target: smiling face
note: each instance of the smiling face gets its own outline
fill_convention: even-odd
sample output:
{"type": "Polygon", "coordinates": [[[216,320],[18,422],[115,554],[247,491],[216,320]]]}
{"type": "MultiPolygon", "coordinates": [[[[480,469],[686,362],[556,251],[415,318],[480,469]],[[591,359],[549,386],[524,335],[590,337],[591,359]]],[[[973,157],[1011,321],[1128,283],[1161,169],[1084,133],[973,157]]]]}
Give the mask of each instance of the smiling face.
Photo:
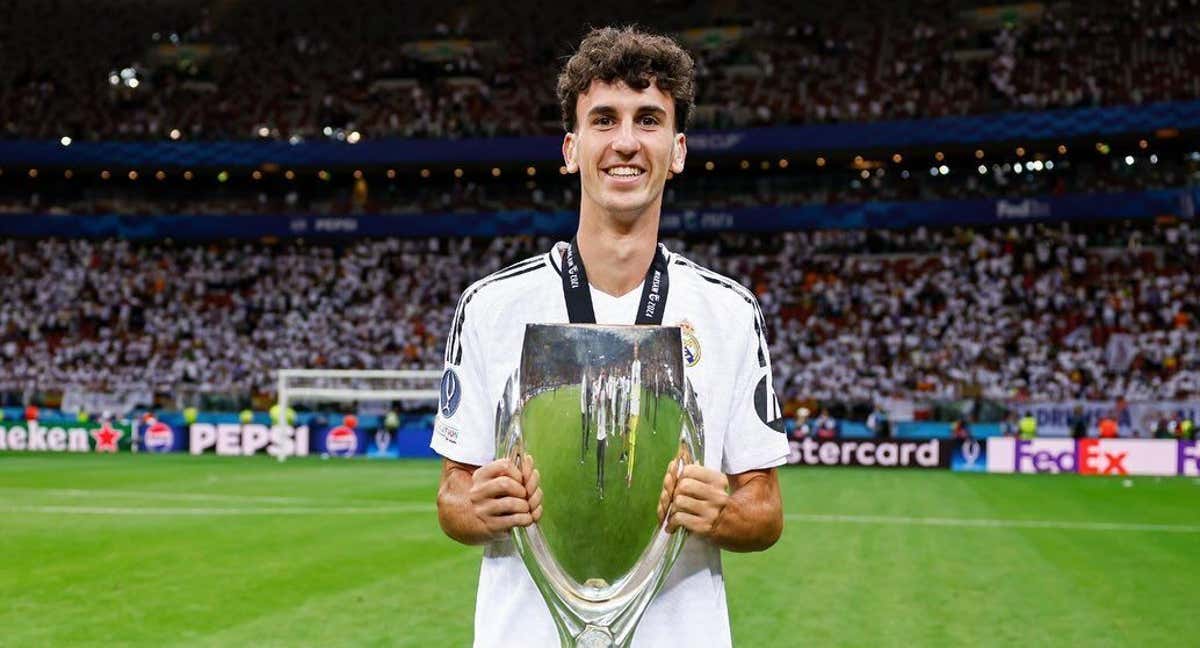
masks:
{"type": "Polygon", "coordinates": [[[675,129],[673,99],[651,82],[644,90],[636,90],[620,80],[610,84],[594,79],[586,92],[579,94],[576,106],[576,130],[566,134],[563,144],[563,155],[568,171],[581,175],[581,218],[606,217],[629,223],[649,213],[656,215],[661,211],[662,194],[668,173],[682,173],[686,154],[686,137],[675,129]]]}

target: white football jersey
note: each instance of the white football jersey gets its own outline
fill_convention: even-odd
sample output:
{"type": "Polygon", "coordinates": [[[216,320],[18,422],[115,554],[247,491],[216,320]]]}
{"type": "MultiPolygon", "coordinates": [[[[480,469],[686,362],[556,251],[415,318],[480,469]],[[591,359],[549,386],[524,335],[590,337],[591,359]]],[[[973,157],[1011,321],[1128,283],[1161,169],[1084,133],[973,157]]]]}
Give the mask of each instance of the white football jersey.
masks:
{"type": "MultiPolygon", "coordinates": [[[[736,282],[664,250],[669,266],[669,290],[662,324],[683,327],[685,375],[693,385],[703,418],[705,443],[704,464],[732,474],[782,465],[789,451],[780,423],[780,408],[774,390],[762,315],[752,293],[736,282]]],[[[462,295],[448,336],[440,406],[430,447],[447,459],[478,466],[495,460],[494,417],[506,381],[519,364],[526,323],[568,323],[561,273],[562,259],[568,244],[560,242],[549,252],[512,265],[473,284],[462,295]]],[[[634,635],[634,648],[669,646],[730,646],[731,640],[719,549],[708,541],[689,537],[661,592],[648,608],[634,635]]],[[[475,647],[557,647],[560,643],[547,607],[509,539],[485,546],[475,611],[475,647]]],[[[590,289],[598,324],[634,324],[642,290],[641,285],[618,298],[590,289]]]]}

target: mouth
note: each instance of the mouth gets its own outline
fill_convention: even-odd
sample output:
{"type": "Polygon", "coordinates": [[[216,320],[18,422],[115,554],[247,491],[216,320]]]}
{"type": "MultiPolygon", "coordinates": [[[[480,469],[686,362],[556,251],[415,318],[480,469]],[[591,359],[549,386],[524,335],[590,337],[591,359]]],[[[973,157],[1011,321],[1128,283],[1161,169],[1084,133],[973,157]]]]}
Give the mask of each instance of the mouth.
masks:
{"type": "Polygon", "coordinates": [[[619,165],[602,169],[603,173],[610,178],[618,182],[634,182],[646,174],[646,170],[639,167],[626,165],[619,165]]]}

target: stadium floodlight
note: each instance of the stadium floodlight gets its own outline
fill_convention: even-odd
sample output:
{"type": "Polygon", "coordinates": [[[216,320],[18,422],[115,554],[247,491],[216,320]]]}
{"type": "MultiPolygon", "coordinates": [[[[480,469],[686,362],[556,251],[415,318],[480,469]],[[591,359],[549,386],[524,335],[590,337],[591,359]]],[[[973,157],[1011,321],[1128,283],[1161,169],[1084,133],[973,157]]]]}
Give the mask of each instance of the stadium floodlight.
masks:
{"type": "Polygon", "coordinates": [[[437,370],[369,370],[295,369],[279,369],[277,373],[277,400],[281,411],[286,411],[290,404],[297,400],[354,401],[404,401],[418,403],[437,402],[440,392],[438,388],[442,372],[437,370]]]}

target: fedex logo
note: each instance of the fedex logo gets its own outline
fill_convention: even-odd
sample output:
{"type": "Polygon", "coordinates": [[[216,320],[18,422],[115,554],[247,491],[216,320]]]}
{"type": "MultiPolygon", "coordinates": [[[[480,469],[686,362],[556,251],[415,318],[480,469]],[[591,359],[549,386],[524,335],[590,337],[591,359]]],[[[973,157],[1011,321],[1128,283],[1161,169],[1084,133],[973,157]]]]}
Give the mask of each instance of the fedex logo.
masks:
{"type": "Polygon", "coordinates": [[[1177,474],[1183,476],[1200,476],[1200,441],[1179,441],[1177,448],[1177,474]]]}
{"type": "Polygon", "coordinates": [[[1076,471],[1076,449],[1072,440],[1066,439],[1057,439],[1053,440],[1017,440],[1014,449],[1014,472],[1023,473],[1027,472],[1042,473],[1067,473],[1076,471]]]}
{"type": "Polygon", "coordinates": [[[1129,475],[1128,471],[1125,465],[1129,451],[1110,451],[1106,448],[1101,447],[1101,439],[1089,439],[1078,440],[1078,470],[1079,474],[1096,475],[1129,475]]]}

